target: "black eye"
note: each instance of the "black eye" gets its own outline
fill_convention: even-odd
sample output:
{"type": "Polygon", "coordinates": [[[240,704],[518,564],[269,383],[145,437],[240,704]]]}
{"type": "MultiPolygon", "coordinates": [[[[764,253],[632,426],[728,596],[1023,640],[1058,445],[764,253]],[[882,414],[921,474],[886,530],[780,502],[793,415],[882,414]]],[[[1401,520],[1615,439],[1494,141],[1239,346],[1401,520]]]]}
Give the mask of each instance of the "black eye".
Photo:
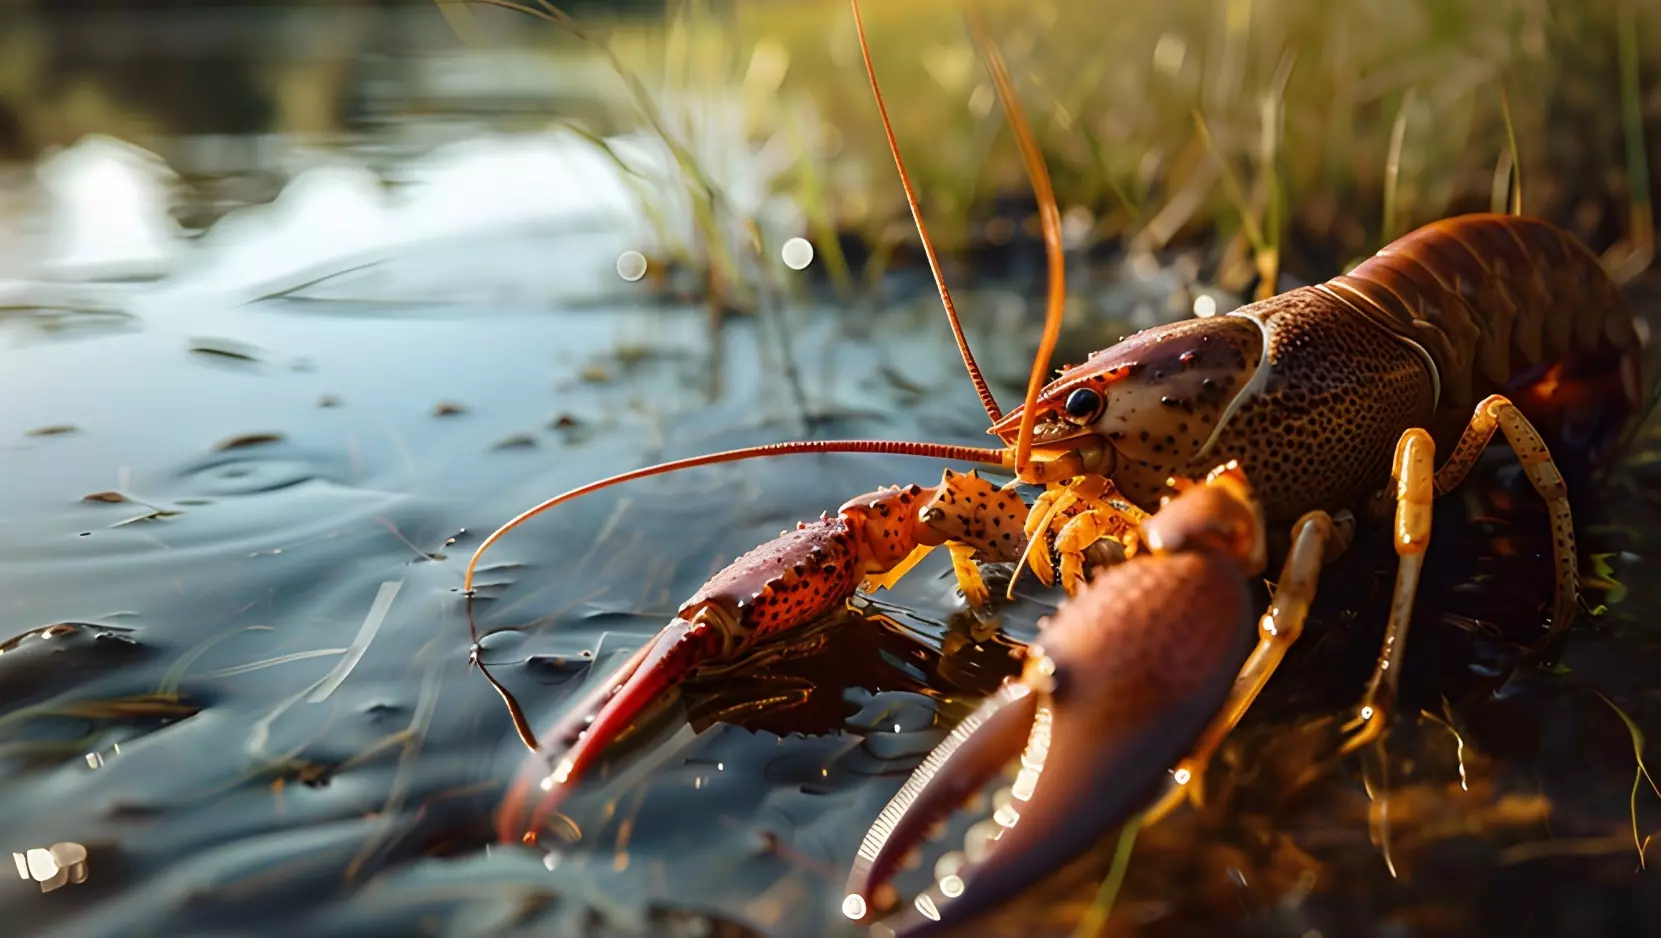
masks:
{"type": "Polygon", "coordinates": [[[1071,393],[1066,400],[1064,408],[1068,415],[1079,420],[1086,420],[1096,415],[1101,405],[1100,395],[1094,390],[1087,388],[1080,388],[1071,393]]]}

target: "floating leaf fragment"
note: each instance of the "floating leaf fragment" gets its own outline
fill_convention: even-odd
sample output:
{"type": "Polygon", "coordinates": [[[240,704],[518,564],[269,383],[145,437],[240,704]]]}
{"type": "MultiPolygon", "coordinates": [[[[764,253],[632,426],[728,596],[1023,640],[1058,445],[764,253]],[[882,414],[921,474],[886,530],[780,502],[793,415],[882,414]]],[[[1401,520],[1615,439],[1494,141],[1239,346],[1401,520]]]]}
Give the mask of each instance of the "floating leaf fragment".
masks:
{"type": "Polygon", "coordinates": [[[220,442],[213,447],[214,451],[221,452],[281,442],[284,438],[283,434],[265,432],[245,434],[229,438],[220,442]]]}

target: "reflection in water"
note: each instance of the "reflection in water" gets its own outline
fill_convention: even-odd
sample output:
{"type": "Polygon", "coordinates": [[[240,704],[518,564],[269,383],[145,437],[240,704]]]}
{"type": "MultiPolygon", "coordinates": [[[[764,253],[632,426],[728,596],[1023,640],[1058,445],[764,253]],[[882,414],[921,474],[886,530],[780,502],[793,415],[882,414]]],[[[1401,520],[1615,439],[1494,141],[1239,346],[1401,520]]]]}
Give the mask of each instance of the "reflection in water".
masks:
{"type": "Polygon", "coordinates": [[[177,177],[158,156],[119,140],[94,134],[45,158],[36,173],[50,201],[48,250],[42,261],[45,272],[57,278],[100,280],[144,279],[166,274],[179,250],[181,232],[168,211],[177,177]]]}
{"type": "MultiPolygon", "coordinates": [[[[779,169],[746,147],[719,146],[700,155],[700,173],[721,190],[721,221],[714,221],[689,198],[680,158],[655,134],[637,132],[604,138],[561,124],[543,132],[485,136],[450,142],[387,169],[372,169],[385,159],[368,147],[293,157],[303,166],[270,202],[233,209],[190,238],[177,221],[183,188],[177,175],[157,156],[121,141],[93,134],[48,157],[37,171],[49,221],[45,243],[22,253],[24,280],[0,284],[0,305],[19,308],[104,309],[174,318],[183,310],[276,298],[401,304],[501,304],[583,305],[643,295],[629,284],[645,276],[648,258],[676,259],[695,251],[736,249],[710,241],[748,243],[752,218],[757,236],[786,245],[781,260],[794,271],[812,261],[799,211],[769,194],[779,169]],[[158,279],[150,289],[116,292],[88,282],[158,279]],[[457,278],[447,258],[472,253],[471,276],[457,278]]],[[[697,100],[680,103],[723,132],[704,135],[694,149],[710,149],[710,139],[738,139],[738,111],[730,102],[697,100]]]]}
{"type": "Polygon", "coordinates": [[[76,622],[62,622],[34,629],[0,643],[0,706],[11,708],[35,701],[45,694],[61,688],[78,675],[121,667],[145,657],[148,651],[133,637],[131,629],[76,622]]]}
{"type": "MultiPolygon", "coordinates": [[[[581,840],[544,852],[491,845],[493,809],[524,755],[492,689],[472,671],[460,569],[482,533],[549,493],[649,461],[788,437],[799,419],[771,342],[748,320],[719,337],[728,374],[719,396],[703,399],[704,311],[674,307],[594,310],[580,301],[632,289],[618,259],[639,234],[561,212],[624,205],[544,183],[568,155],[545,137],[502,150],[483,142],[422,164],[398,188],[347,164],[301,176],[277,204],[232,217],[184,255],[139,249],[154,204],[138,191],[101,260],[174,258],[157,284],[92,285],[123,328],[38,334],[35,314],[1,319],[0,370],[0,571],[6,614],[0,654],[0,848],[22,856],[28,877],[3,894],[11,928],[54,938],[248,930],[347,936],[387,934],[852,934],[837,908],[857,841],[916,763],[1005,675],[1055,596],[1025,591],[995,630],[958,606],[942,557],[854,611],[691,684],[566,806],[581,840]],[[34,887],[60,875],[85,881],[46,896],[34,887]]],[[[1543,510],[1504,458],[1440,508],[1401,691],[1403,722],[1380,760],[1334,764],[1331,745],[1373,662],[1394,568],[1388,543],[1368,537],[1323,582],[1321,608],[1257,708],[1220,757],[1207,805],[1142,832],[1121,904],[1153,934],[1357,935],[1362,921],[1395,935],[1567,934],[1576,915],[1609,934],[1642,934],[1657,887],[1631,873],[1632,738],[1593,691],[1609,694],[1643,728],[1661,724],[1645,661],[1657,656],[1653,588],[1616,563],[1630,596],[1576,632],[1561,673],[1511,675],[1516,643],[1532,634],[1550,587],[1543,510]]],[[[914,459],[833,456],[749,463],[631,484],[540,519],[494,549],[480,655],[542,727],[651,634],[716,568],[783,528],[882,484],[935,479],[940,468],[914,459]]],[[[817,416],[814,434],[984,442],[980,416],[934,308],[858,322],[847,311],[793,310],[789,341],[817,416]]],[[[1602,486],[1574,478],[1587,553],[1650,553],[1657,509],[1649,436],[1634,467],[1602,486]]],[[[983,933],[1067,934],[1105,865],[1105,849],[1069,867],[983,933]]],[[[992,813],[985,802],[953,823],[897,884],[908,896],[949,877],[992,813]]],[[[28,285],[35,305],[88,284],[28,285]]],[[[61,254],[90,276],[91,240],[61,254]]],[[[1122,315],[1132,304],[1114,293],[1098,305],[1122,315]]],[[[1655,806],[1639,804],[1640,831],[1655,827],[1655,806]]],[[[1123,316],[1089,325],[1116,335],[1123,316]]]]}

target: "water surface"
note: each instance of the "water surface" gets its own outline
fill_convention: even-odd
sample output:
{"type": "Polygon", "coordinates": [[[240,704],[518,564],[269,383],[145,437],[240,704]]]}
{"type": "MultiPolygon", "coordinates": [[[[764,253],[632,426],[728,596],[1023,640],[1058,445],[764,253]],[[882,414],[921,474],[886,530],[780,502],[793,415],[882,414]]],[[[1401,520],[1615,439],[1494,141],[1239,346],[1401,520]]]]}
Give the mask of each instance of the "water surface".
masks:
{"type": "MultiPolygon", "coordinates": [[[[472,669],[462,567],[484,533],[547,494],[650,461],[810,434],[984,444],[984,422],[937,311],[922,293],[874,312],[795,302],[782,340],[774,319],[729,321],[714,373],[707,313],[620,283],[553,306],[548,293],[569,279],[595,285],[615,236],[582,226],[479,234],[401,247],[356,277],[218,293],[127,285],[29,286],[0,323],[1,564],[5,614],[0,661],[1,846],[19,852],[72,841],[87,848],[87,881],[47,892],[23,878],[2,886],[13,929],[28,935],[714,934],[800,936],[858,933],[836,914],[846,869],[867,826],[925,752],[999,679],[1056,596],[1031,584],[995,630],[965,614],[938,557],[889,592],[806,634],[787,660],[705,681],[568,808],[583,838],[550,851],[492,845],[491,811],[525,754],[493,689],[472,669]],[[113,299],[114,312],[58,302],[77,289],[113,299]]],[[[1597,483],[1575,479],[1584,552],[1607,557],[1628,593],[1579,625],[1559,669],[1510,674],[1517,643],[1534,636],[1550,589],[1543,513],[1503,451],[1440,508],[1407,665],[1401,720],[1380,761],[1329,757],[1375,657],[1394,570],[1384,532],[1370,531],[1327,577],[1318,617],[1214,771],[1214,798],[1143,834],[1113,928],[1155,935],[1640,935],[1661,926],[1661,895],[1632,841],[1633,740],[1605,694],[1643,728],[1661,726],[1654,681],[1657,595],[1643,571],[1656,544],[1656,437],[1640,438],[1630,465],[1597,483]]],[[[823,455],[749,463],[635,483],[574,504],[517,531],[488,554],[474,611],[484,659],[541,725],[646,638],[721,564],[784,528],[884,484],[935,481],[939,465],[910,458],[823,455]]],[[[1112,838],[985,929],[1066,935],[1104,872],[1112,838]]],[[[1070,336],[1065,361],[1128,331],[1141,284],[1105,291],[1070,336]]],[[[963,816],[899,883],[909,896],[976,815],[963,816]]],[[[1009,400],[1030,344],[1006,343],[989,354],[1009,400]]],[[[978,299],[981,345],[998,308],[1034,326],[1035,305],[978,299]]],[[[1644,787],[1636,799],[1639,840],[1661,823],[1661,800],[1644,787]]]]}

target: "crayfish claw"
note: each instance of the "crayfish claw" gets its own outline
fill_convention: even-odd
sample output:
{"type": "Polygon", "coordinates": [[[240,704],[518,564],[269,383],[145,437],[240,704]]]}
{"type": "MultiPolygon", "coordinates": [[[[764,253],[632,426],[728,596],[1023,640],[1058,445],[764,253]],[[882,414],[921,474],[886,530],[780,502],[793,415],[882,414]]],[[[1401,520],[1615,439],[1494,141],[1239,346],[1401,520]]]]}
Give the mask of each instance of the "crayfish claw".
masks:
{"type": "Polygon", "coordinates": [[[1076,596],[1081,589],[1086,585],[1086,579],[1084,571],[1084,560],[1082,551],[1068,551],[1061,554],[1061,578],[1063,589],[1069,597],[1076,596]]]}
{"type": "Polygon", "coordinates": [[[1022,683],[1007,683],[957,726],[914,772],[872,825],[860,847],[847,882],[844,915],[861,921],[870,911],[873,893],[892,878],[908,853],[924,838],[924,833],[975,794],[1024,749],[1038,714],[1038,696],[1022,683]]]}
{"type": "Polygon", "coordinates": [[[543,738],[541,751],[528,761],[498,813],[498,837],[505,844],[533,837],[585,777],[588,770],[619,737],[668,699],[688,672],[713,656],[721,636],[706,615],[695,615],[693,620],[677,618],[571,708],[557,726],[543,738]]]}
{"type": "MultiPolygon", "coordinates": [[[[1016,770],[1008,796],[996,798],[993,817],[972,827],[961,862],[936,868],[936,883],[884,924],[906,938],[958,928],[1015,897],[1153,804],[1178,803],[1194,794],[1197,774],[1211,750],[1195,755],[1245,664],[1253,639],[1250,584],[1234,557],[1210,546],[1160,553],[1151,560],[1110,566],[1059,608],[1028,652],[1019,684],[1007,684],[930,755],[873,826],[855,862],[843,911],[870,910],[871,897],[926,828],[968,795],[980,791],[1002,763],[1016,770]]],[[[1087,545],[1102,532],[1088,528],[1110,515],[1077,515],[1074,545],[1087,545]]]]}

